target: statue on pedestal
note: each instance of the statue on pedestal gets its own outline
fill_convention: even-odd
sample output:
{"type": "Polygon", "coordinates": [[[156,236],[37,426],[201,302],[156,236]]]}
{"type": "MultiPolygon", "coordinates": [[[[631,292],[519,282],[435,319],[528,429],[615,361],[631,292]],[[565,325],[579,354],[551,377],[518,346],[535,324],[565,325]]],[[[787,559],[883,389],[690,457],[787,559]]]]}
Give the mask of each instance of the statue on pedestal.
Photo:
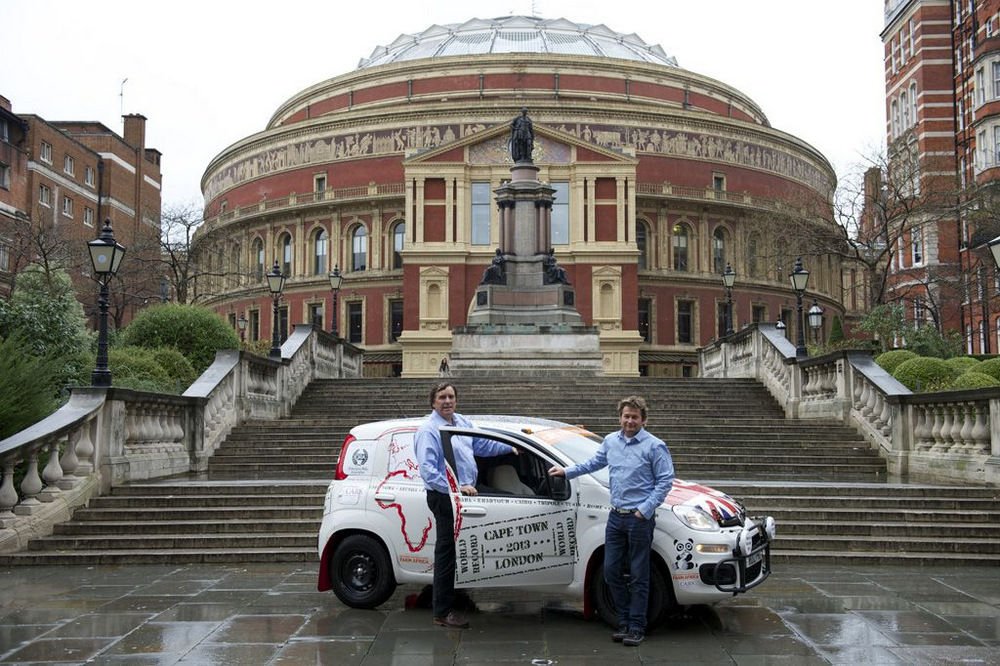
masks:
{"type": "Polygon", "coordinates": [[[505,265],[506,261],[500,249],[501,248],[497,248],[493,259],[490,266],[484,271],[480,285],[496,284],[501,285],[506,284],[505,265]]]}
{"type": "Polygon", "coordinates": [[[510,151],[512,160],[516,163],[533,163],[532,157],[534,137],[532,121],[528,117],[528,112],[526,107],[522,107],[520,116],[514,118],[511,124],[510,151]]]}
{"type": "Polygon", "coordinates": [[[558,266],[557,261],[554,255],[554,248],[550,248],[548,252],[542,259],[544,273],[543,284],[559,284],[570,285],[566,271],[562,267],[558,266]]]}

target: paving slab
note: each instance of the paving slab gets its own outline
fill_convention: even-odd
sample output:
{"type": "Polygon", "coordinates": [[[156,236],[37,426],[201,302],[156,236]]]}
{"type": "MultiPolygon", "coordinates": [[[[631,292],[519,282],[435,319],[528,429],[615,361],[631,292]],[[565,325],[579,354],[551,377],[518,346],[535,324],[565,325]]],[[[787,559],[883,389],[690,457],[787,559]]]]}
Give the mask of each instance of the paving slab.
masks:
{"type": "Polygon", "coordinates": [[[551,665],[686,664],[754,666],[832,664],[931,664],[954,663],[1000,666],[1000,573],[995,567],[925,567],[858,565],[783,565],[765,584],[750,593],[716,605],[689,608],[653,630],[638,649],[612,643],[608,626],[584,619],[579,599],[520,589],[473,590],[469,630],[447,630],[432,626],[430,610],[408,607],[407,600],[421,590],[404,585],[378,610],[345,608],[334,595],[315,591],[316,568],[310,563],[239,565],[199,564],[183,565],[29,566],[0,569],[0,664],[211,664],[379,666],[393,664],[551,665]]]}

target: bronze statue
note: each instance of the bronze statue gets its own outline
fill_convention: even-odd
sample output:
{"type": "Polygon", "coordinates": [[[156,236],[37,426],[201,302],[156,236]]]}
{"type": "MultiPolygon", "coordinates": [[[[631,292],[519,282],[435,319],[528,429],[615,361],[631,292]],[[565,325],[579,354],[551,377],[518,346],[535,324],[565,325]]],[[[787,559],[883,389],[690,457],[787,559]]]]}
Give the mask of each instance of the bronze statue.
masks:
{"type": "Polygon", "coordinates": [[[544,273],[543,278],[543,284],[560,284],[569,285],[568,275],[564,269],[558,265],[554,253],[554,248],[550,248],[547,254],[544,255],[542,260],[544,273]]]}
{"type": "Polygon", "coordinates": [[[493,259],[490,266],[484,271],[482,279],[480,283],[482,285],[494,284],[501,285],[506,284],[505,265],[506,261],[500,248],[497,248],[493,259]]]}
{"type": "Polygon", "coordinates": [[[510,150],[512,160],[516,163],[533,163],[532,156],[534,137],[532,121],[528,117],[528,112],[526,107],[522,107],[520,116],[514,118],[511,123],[510,150]]]}

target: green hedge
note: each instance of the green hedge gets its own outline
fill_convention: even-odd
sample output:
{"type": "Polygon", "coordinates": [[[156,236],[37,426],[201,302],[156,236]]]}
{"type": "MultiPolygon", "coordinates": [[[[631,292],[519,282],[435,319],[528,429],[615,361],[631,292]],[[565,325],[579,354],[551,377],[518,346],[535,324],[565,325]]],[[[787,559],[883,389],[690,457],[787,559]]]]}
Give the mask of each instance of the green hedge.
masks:
{"type": "Polygon", "coordinates": [[[958,377],[959,373],[942,359],[927,357],[919,357],[909,359],[898,365],[892,375],[913,392],[928,392],[948,389],[954,380],[958,377]]]}
{"type": "Polygon", "coordinates": [[[972,389],[987,388],[1000,386],[1000,380],[989,375],[973,370],[963,372],[952,384],[951,389],[955,390],[972,389]]]}
{"type": "Polygon", "coordinates": [[[980,360],[967,356],[957,356],[944,360],[947,364],[956,370],[961,374],[977,368],[981,364],[980,360]]]}
{"type": "Polygon", "coordinates": [[[976,367],[976,371],[990,376],[996,379],[1000,380],[1000,357],[995,357],[983,361],[976,367]]]}
{"type": "Polygon", "coordinates": [[[885,352],[875,357],[874,361],[888,373],[893,374],[898,366],[904,362],[919,357],[913,351],[905,349],[898,349],[885,352]]]}
{"type": "Polygon", "coordinates": [[[208,368],[214,360],[216,351],[226,349],[239,349],[240,343],[237,333],[219,315],[208,309],[197,306],[173,304],[165,304],[143,309],[123,331],[120,338],[121,344],[151,348],[175,348],[188,359],[198,375],[208,368]]]}

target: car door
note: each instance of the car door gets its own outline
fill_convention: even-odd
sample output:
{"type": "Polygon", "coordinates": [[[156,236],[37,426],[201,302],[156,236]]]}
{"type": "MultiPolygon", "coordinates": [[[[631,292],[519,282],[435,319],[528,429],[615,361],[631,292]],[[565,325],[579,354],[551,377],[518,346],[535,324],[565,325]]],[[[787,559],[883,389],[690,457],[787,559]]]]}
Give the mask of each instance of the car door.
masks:
{"type": "Polygon", "coordinates": [[[390,554],[398,563],[400,569],[414,573],[427,573],[433,571],[433,557],[435,536],[433,518],[426,502],[426,495],[413,445],[416,431],[415,427],[395,428],[381,435],[380,446],[385,455],[385,466],[379,468],[379,474],[373,474],[373,510],[378,512],[381,524],[386,528],[379,531],[390,542],[390,554]]]}
{"type": "MultiPolygon", "coordinates": [[[[456,487],[452,491],[453,504],[456,508],[457,556],[456,581],[460,586],[479,587],[566,584],[571,583],[577,555],[576,540],[576,500],[565,483],[561,492],[553,493],[545,473],[551,463],[517,439],[488,431],[472,429],[442,428],[442,446],[450,466],[454,468],[453,446],[464,445],[458,438],[473,437],[496,441],[516,447],[521,455],[502,457],[494,467],[514,467],[514,476],[507,469],[503,487],[486,487],[476,496],[460,495],[456,487]],[[530,470],[531,476],[528,480],[538,484],[536,488],[524,481],[530,470]]],[[[502,479],[499,473],[492,479],[480,479],[476,486],[488,485],[486,481],[502,479]]]]}

